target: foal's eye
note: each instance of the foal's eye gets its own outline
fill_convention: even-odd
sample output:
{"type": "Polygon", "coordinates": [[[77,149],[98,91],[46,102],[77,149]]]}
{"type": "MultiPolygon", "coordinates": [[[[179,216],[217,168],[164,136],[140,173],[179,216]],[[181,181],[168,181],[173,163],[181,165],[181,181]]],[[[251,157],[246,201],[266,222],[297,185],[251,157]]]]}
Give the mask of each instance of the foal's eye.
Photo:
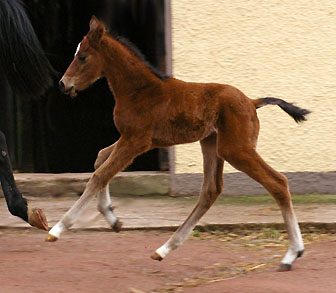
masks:
{"type": "Polygon", "coordinates": [[[78,56],[78,59],[82,62],[84,62],[86,58],[86,56],[78,56]]]}

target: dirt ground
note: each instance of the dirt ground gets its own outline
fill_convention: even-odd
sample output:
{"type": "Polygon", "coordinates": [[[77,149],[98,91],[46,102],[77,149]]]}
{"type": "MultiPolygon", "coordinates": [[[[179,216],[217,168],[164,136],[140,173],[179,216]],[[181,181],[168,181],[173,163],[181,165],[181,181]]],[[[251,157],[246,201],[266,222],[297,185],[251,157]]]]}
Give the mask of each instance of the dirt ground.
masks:
{"type": "Polygon", "coordinates": [[[172,232],[156,231],[127,231],[116,234],[112,232],[68,232],[58,241],[54,243],[45,242],[46,233],[31,229],[29,230],[0,230],[0,293],[33,292],[122,292],[140,293],[147,292],[251,292],[264,293],[277,292],[282,293],[291,292],[336,292],[335,272],[336,268],[336,236],[331,234],[314,233],[305,235],[306,250],[304,256],[297,260],[292,271],[280,273],[276,271],[281,258],[286,248],[286,236],[279,231],[269,230],[240,234],[216,232],[202,233],[197,231],[178,249],[174,251],[161,262],[150,260],[151,253],[168,239],[172,232]]]}

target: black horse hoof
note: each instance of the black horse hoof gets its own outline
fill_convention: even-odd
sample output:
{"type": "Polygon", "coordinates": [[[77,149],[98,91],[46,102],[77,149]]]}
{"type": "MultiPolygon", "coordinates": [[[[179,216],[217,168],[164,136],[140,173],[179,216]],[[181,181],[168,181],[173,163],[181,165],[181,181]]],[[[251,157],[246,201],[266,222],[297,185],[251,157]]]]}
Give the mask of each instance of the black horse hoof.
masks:
{"type": "Polygon", "coordinates": [[[122,227],[122,222],[118,220],[116,222],[112,227],[113,231],[117,232],[118,233],[121,231],[122,227]]]}
{"type": "Polygon", "coordinates": [[[292,269],[292,265],[290,264],[281,264],[279,269],[277,270],[280,272],[290,271],[292,269]]]}

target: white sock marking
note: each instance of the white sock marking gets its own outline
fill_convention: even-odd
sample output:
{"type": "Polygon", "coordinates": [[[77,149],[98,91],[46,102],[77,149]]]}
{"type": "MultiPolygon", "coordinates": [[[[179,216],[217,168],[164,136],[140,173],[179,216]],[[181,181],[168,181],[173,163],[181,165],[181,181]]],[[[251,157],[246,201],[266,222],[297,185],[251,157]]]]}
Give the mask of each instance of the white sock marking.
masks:
{"type": "Polygon", "coordinates": [[[167,243],[166,243],[156,250],[156,253],[162,257],[163,258],[164,258],[169,254],[170,250],[167,246],[167,243]]]}
{"type": "Polygon", "coordinates": [[[49,232],[49,234],[57,238],[60,238],[61,233],[65,230],[65,229],[64,225],[60,222],[58,222],[49,232]]]}
{"type": "Polygon", "coordinates": [[[298,225],[294,212],[290,213],[286,210],[283,211],[285,221],[287,222],[288,232],[290,241],[290,245],[288,250],[281,262],[285,264],[292,264],[298,256],[298,252],[303,250],[304,246],[299,226],[298,225]]]}

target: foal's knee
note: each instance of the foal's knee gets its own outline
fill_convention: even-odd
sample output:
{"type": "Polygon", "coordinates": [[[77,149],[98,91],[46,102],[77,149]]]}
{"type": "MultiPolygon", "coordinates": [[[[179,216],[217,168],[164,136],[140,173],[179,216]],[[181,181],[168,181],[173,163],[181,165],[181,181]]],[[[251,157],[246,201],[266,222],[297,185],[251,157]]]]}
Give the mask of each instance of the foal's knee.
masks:
{"type": "Polygon", "coordinates": [[[106,156],[104,155],[104,151],[102,150],[100,151],[99,151],[95,162],[94,164],[94,168],[95,170],[99,168],[104,162],[106,160],[106,156]]]}
{"type": "Polygon", "coordinates": [[[99,157],[97,157],[95,162],[94,165],[94,169],[96,170],[100,167],[102,163],[99,159],[99,157]]]}
{"type": "Polygon", "coordinates": [[[99,151],[95,162],[94,165],[95,170],[97,169],[105,162],[112,152],[114,148],[114,144],[110,146],[103,149],[99,151]]]}

